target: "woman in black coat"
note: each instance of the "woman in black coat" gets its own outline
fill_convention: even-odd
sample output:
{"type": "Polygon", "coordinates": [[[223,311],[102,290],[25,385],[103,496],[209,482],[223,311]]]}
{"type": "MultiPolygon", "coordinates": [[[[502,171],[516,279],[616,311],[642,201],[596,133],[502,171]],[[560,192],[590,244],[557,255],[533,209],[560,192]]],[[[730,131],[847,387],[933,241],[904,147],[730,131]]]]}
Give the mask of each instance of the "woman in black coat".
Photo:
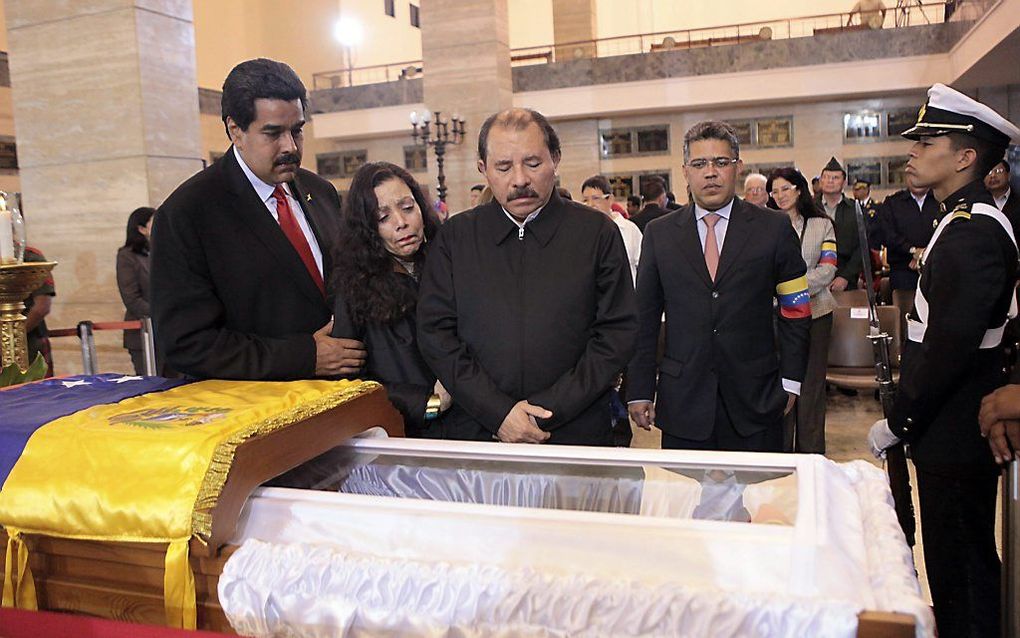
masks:
{"type": "Polygon", "coordinates": [[[332,336],[363,341],[369,355],[361,377],[379,381],[384,385],[393,405],[403,414],[407,436],[438,436],[437,420],[450,406],[452,400],[423,359],[417,345],[415,312],[420,274],[424,266],[426,242],[437,232],[438,224],[418,184],[407,171],[393,164],[381,162],[363,165],[354,176],[342,210],[341,237],[336,247],[332,280],[335,304],[332,336]]]}
{"type": "MultiPolygon", "coordinates": [[[[150,316],[149,301],[149,244],[148,240],[155,208],[141,207],[132,212],[127,223],[125,244],[118,250],[116,262],[116,274],[119,292],[126,309],[124,320],[131,321],[150,316]]],[[[123,345],[128,351],[136,374],[140,375],[144,374],[144,362],[140,330],[124,330],[123,345]]]]}

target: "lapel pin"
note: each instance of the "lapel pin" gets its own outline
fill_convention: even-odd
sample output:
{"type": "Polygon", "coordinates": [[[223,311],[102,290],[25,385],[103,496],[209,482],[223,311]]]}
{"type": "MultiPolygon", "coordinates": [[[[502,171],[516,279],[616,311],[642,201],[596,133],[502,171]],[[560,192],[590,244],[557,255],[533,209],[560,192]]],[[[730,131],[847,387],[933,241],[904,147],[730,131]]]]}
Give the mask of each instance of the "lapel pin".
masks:
{"type": "Polygon", "coordinates": [[[311,194],[306,194],[306,200],[307,202],[311,202],[312,201],[312,197],[311,194]]]}

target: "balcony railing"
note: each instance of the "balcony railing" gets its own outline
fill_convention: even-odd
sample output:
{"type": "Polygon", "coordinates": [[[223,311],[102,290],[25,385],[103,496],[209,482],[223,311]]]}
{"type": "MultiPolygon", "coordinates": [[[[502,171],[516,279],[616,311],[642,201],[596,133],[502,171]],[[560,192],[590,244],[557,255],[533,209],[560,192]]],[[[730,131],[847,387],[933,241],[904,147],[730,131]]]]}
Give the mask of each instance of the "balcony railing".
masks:
{"type": "MultiPolygon", "coordinates": [[[[880,11],[857,13],[848,12],[694,29],[659,32],[511,49],[511,62],[513,66],[545,64],[561,61],[680,50],[864,31],[872,31],[977,19],[999,0],[951,0],[942,2],[924,3],[897,2],[900,6],[880,11]]],[[[314,89],[329,89],[422,77],[424,70],[421,60],[325,72],[313,75],[314,89]]]]}

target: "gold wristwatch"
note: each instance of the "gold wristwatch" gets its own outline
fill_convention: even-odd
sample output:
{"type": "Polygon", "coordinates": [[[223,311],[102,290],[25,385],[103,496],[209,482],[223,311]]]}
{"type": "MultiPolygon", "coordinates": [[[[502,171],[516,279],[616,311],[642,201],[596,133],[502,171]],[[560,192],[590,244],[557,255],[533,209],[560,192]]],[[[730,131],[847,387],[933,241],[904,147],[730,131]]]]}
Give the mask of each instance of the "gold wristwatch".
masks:
{"type": "Polygon", "coordinates": [[[433,393],[428,399],[426,404],[425,415],[425,420],[433,420],[439,416],[441,411],[441,400],[438,394],[433,393]]]}

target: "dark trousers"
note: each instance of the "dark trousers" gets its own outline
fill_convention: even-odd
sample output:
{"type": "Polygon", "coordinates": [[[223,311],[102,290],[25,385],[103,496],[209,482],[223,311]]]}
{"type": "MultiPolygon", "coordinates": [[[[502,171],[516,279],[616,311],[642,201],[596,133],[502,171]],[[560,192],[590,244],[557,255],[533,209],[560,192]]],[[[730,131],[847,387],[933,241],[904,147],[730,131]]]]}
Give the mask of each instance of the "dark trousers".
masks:
{"type": "Polygon", "coordinates": [[[805,376],[801,386],[801,393],[791,411],[784,418],[784,451],[814,454],[825,454],[825,431],[826,405],[825,377],[827,368],[828,351],[833,322],[832,313],[811,320],[808,362],[805,376]]]}
{"type": "Polygon", "coordinates": [[[994,532],[998,475],[953,477],[930,473],[918,467],[917,477],[924,556],[939,638],[981,638],[998,636],[1000,621],[1000,585],[1001,563],[996,551],[994,532]]]}
{"type": "Polygon", "coordinates": [[[701,441],[675,436],[663,431],[661,449],[682,449],[732,451],[777,452],[782,451],[783,437],[782,423],[776,423],[774,427],[765,428],[745,437],[738,433],[734,427],[721,397],[717,397],[716,415],[713,430],[708,439],[701,441]]]}

